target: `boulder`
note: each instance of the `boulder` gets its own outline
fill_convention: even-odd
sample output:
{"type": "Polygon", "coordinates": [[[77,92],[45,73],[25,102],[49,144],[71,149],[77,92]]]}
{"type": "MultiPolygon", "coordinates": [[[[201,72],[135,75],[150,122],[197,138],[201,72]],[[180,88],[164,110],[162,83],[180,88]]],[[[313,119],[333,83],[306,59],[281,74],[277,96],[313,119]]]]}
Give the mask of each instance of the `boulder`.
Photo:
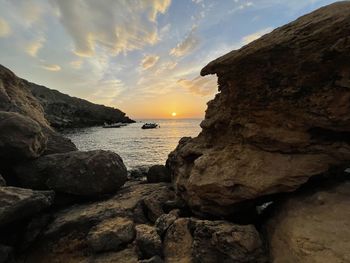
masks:
{"type": "Polygon", "coordinates": [[[167,165],[170,169],[178,195],[186,201],[193,211],[216,216],[228,216],[237,215],[241,208],[248,204],[255,205],[277,193],[294,191],[313,177],[323,173],[331,167],[341,167],[350,161],[350,101],[350,43],[349,39],[350,23],[350,1],[345,1],[329,5],[275,30],[268,34],[236,51],[231,52],[211,62],[201,71],[201,75],[214,74],[218,75],[219,93],[208,104],[205,119],[201,124],[202,131],[197,138],[181,140],[177,148],[168,158],[167,165]]]}
{"type": "Polygon", "coordinates": [[[166,233],[164,240],[164,256],[165,262],[170,263],[184,263],[193,262],[192,252],[192,248],[193,238],[190,229],[190,218],[179,218],[171,224],[166,233]]]}
{"type": "Polygon", "coordinates": [[[33,190],[14,187],[0,187],[0,227],[4,226],[10,223],[19,221],[19,220],[30,217],[35,215],[39,212],[47,208],[52,204],[54,196],[54,191],[33,191],[33,190]]]}
{"type": "Polygon", "coordinates": [[[12,257],[12,253],[13,249],[11,247],[3,245],[0,244],[0,263],[4,263],[9,262],[10,258],[12,257]]]}
{"type": "Polygon", "coordinates": [[[56,132],[49,129],[44,129],[48,137],[47,145],[45,150],[42,155],[46,155],[60,153],[65,153],[78,150],[74,143],[69,139],[65,137],[64,137],[56,132]]]}
{"type": "Polygon", "coordinates": [[[0,175],[0,186],[6,186],[6,182],[4,178],[3,178],[1,174],[0,175]]]}
{"type": "Polygon", "coordinates": [[[35,158],[39,157],[45,149],[47,141],[47,138],[44,134],[39,124],[30,118],[14,112],[6,112],[0,111],[0,159],[11,160],[17,160],[35,158]]]}
{"type": "Polygon", "coordinates": [[[337,263],[346,262],[350,262],[350,225],[349,221],[350,215],[350,181],[346,182],[321,188],[313,187],[313,190],[294,194],[278,205],[268,222],[266,227],[267,231],[271,261],[288,263],[297,262],[316,262],[321,263],[332,262],[337,263]]]}
{"type": "Polygon", "coordinates": [[[153,223],[163,214],[166,213],[165,209],[165,204],[169,201],[174,199],[175,197],[174,192],[169,186],[168,191],[156,192],[155,192],[148,196],[143,199],[144,206],[146,213],[148,219],[153,223]]]}
{"type": "Polygon", "coordinates": [[[150,183],[168,182],[172,182],[171,181],[170,171],[163,165],[154,165],[150,167],[147,173],[147,182],[150,183]]]}
{"type": "Polygon", "coordinates": [[[16,178],[20,182],[22,186],[34,189],[49,189],[57,192],[62,193],[85,197],[92,197],[117,191],[126,181],[127,174],[126,169],[121,158],[115,153],[108,151],[97,150],[95,151],[82,152],[78,151],[59,154],[55,154],[43,156],[35,160],[21,164],[15,167],[16,178]]]}
{"type": "Polygon", "coordinates": [[[132,248],[127,248],[121,251],[116,252],[112,252],[97,254],[93,256],[92,256],[91,260],[87,261],[79,261],[79,260],[76,262],[106,263],[116,263],[120,262],[125,263],[139,263],[138,258],[134,248],[130,247],[132,248]]]}
{"type": "Polygon", "coordinates": [[[162,255],[162,244],[160,236],[158,235],[156,230],[155,227],[143,224],[141,224],[136,226],[136,240],[135,238],[137,251],[140,259],[148,259],[152,257],[157,255],[160,256],[162,255]]]}
{"type": "Polygon", "coordinates": [[[169,189],[168,185],[163,183],[155,184],[143,184],[139,182],[132,182],[128,181],[117,193],[107,199],[82,204],[78,204],[59,210],[53,211],[49,225],[44,230],[30,249],[26,251],[23,255],[27,262],[31,263],[64,262],[68,259],[73,262],[137,262],[138,258],[135,247],[136,242],[120,246],[121,251],[115,251],[95,253],[89,244],[87,237],[96,226],[117,218],[122,218],[133,221],[135,223],[139,216],[139,213],[135,214],[135,209],[142,201],[146,197],[155,192],[167,192],[169,189]]]}
{"type": "Polygon", "coordinates": [[[140,259],[139,263],[162,263],[164,262],[161,257],[157,256],[154,256],[149,259],[141,260],[140,259]]]}
{"type": "Polygon", "coordinates": [[[166,262],[206,262],[210,263],[215,262],[243,262],[247,263],[268,262],[268,260],[264,246],[259,234],[253,225],[236,225],[226,221],[215,221],[201,220],[194,218],[178,218],[167,230],[164,241],[164,256],[166,262]]]}
{"type": "Polygon", "coordinates": [[[164,214],[162,215],[156,220],[155,225],[157,232],[159,235],[159,236],[163,237],[166,232],[171,225],[179,218],[179,215],[180,211],[178,210],[173,210],[168,213],[169,214],[164,214]]]}
{"type": "Polygon", "coordinates": [[[96,252],[115,250],[119,249],[127,244],[132,242],[135,236],[134,223],[130,219],[119,217],[115,218],[112,218],[104,221],[92,228],[89,233],[87,239],[88,243],[95,253],[96,252]]]}

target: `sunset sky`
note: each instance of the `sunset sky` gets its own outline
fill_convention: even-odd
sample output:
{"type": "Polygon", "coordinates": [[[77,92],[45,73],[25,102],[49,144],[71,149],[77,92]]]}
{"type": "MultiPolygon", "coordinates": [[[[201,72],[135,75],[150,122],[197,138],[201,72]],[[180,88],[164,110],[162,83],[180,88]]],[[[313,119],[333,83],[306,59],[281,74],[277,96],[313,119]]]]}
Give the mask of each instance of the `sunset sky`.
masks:
{"type": "Polygon", "coordinates": [[[207,100],[211,100],[217,91],[216,76],[199,77],[200,69],[217,57],[242,46],[277,27],[289,22],[321,6],[334,2],[330,0],[221,0],[215,1],[201,0],[39,0],[0,0],[0,64],[11,69],[19,76],[31,81],[73,96],[84,98],[96,103],[117,107],[133,118],[168,118],[175,112],[178,118],[203,118],[207,100]]]}

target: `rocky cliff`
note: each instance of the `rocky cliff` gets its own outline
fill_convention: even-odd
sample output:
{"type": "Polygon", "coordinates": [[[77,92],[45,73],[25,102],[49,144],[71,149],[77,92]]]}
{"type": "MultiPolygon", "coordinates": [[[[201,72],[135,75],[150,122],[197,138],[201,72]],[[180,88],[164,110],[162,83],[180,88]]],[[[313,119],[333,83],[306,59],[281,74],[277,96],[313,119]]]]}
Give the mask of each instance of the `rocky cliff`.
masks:
{"type": "Polygon", "coordinates": [[[111,123],[121,122],[126,123],[135,122],[125,115],[125,113],[117,109],[95,104],[88,101],[70,96],[37,84],[26,82],[28,87],[34,96],[40,103],[43,107],[46,118],[53,127],[58,128],[65,128],[82,127],[102,125],[106,122],[111,123]]]}
{"type": "Polygon", "coordinates": [[[173,167],[173,174],[178,192],[194,210],[206,213],[225,215],[233,214],[240,204],[258,200],[277,193],[293,191],[313,177],[326,171],[333,166],[349,165],[350,157],[350,146],[349,142],[350,126],[350,2],[340,2],[318,10],[272,32],[237,51],[233,51],[215,60],[202,69],[201,74],[218,74],[219,92],[213,100],[208,103],[205,119],[201,124],[203,130],[197,138],[187,140],[179,145],[176,151],[170,156],[169,165],[173,167]]]}

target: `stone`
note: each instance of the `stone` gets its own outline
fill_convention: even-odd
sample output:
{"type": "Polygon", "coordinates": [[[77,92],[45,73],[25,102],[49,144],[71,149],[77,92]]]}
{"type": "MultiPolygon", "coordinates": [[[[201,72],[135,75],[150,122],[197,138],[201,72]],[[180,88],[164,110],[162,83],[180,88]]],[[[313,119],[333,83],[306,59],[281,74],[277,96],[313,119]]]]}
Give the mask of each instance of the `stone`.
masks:
{"type": "Polygon", "coordinates": [[[104,221],[92,228],[89,233],[87,239],[89,245],[93,250],[95,252],[100,252],[104,251],[117,250],[129,243],[131,243],[135,237],[134,223],[130,219],[119,217],[115,218],[112,218],[104,221]]]}
{"type": "Polygon", "coordinates": [[[165,262],[161,259],[162,258],[158,256],[154,256],[149,259],[141,260],[140,259],[139,263],[161,263],[165,262]]]}
{"type": "Polygon", "coordinates": [[[94,258],[87,262],[95,263],[119,263],[117,262],[126,263],[138,263],[138,258],[134,248],[127,248],[123,250],[118,252],[113,252],[98,254],[92,257],[94,258]]]}
{"type": "Polygon", "coordinates": [[[350,159],[350,146],[348,138],[350,133],[350,79],[350,44],[349,37],[350,1],[344,1],[329,5],[275,30],[238,50],[229,53],[211,62],[201,71],[201,75],[214,74],[218,75],[219,93],[208,104],[205,119],[201,124],[202,130],[198,137],[182,139],[176,150],[168,156],[167,167],[170,169],[177,193],[195,213],[229,217],[239,215],[242,208],[264,202],[274,194],[292,192],[307,182],[310,178],[326,172],[331,167],[346,167],[350,159]]]}
{"type": "Polygon", "coordinates": [[[216,221],[202,220],[194,218],[178,218],[167,230],[164,241],[164,255],[165,261],[170,263],[174,262],[206,262],[210,263],[217,262],[231,262],[258,263],[268,262],[268,258],[261,237],[253,225],[238,225],[225,221],[216,221]]]}
{"type": "Polygon", "coordinates": [[[90,231],[98,225],[113,218],[121,217],[135,222],[135,209],[144,198],[155,192],[168,192],[168,185],[164,183],[154,184],[143,184],[139,182],[134,182],[128,181],[118,192],[104,200],[100,200],[81,204],[76,204],[66,208],[58,210],[54,210],[51,214],[51,219],[49,224],[32,245],[30,250],[25,253],[26,262],[33,263],[64,262],[68,258],[73,262],[138,262],[138,257],[134,249],[136,241],[126,247],[122,246],[120,251],[101,252],[96,254],[92,251],[87,239],[90,231]],[[125,257],[124,261],[120,260],[125,257]]]}
{"type": "Polygon", "coordinates": [[[78,150],[74,143],[69,139],[62,136],[56,132],[49,129],[45,129],[45,133],[47,134],[48,138],[47,145],[45,150],[42,155],[46,155],[60,153],[65,153],[78,150]]]}
{"type": "Polygon", "coordinates": [[[163,237],[167,230],[179,217],[179,210],[172,210],[170,213],[161,215],[156,221],[155,224],[156,229],[159,236],[163,237]]]}
{"type": "Polygon", "coordinates": [[[0,186],[6,186],[6,182],[4,178],[3,178],[1,174],[0,175],[0,186]]]}
{"type": "Polygon", "coordinates": [[[157,255],[160,256],[162,255],[162,244],[160,236],[158,235],[156,230],[155,227],[150,226],[145,224],[141,224],[136,226],[136,239],[135,239],[137,251],[138,254],[140,259],[147,259],[157,255]]]}
{"type": "Polygon", "coordinates": [[[13,187],[7,186],[9,187],[0,187],[0,228],[10,223],[16,222],[20,220],[33,216],[37,213],[47,208],[52,204],[54,197],[54,191],[35,191],[28,189],[13,187]]]}
{"type": "Polygon", "coordinates": [[[150,183],[168,182],[172,182],[171,181],[170,171],[163,165],[154,165],[150,167],[147,173],[147,182],[150,183]]]}
{"type": "Polygon", "coordinates": [[[350,215],[350,181],[344,183],[330,184],[321,188],[315,187],[310,191],[304,191],[291,195],[284,201],[278,204],[266,226],[267,236],[271,258],[271,262],[282,262],[286,263],[299,262],[310,262],[325,263],[332,262],[337,263],[346,262],[350,262],[350,225],[349,221],[350,215]]]}
{"type": "Polygon", "coordinates": [[[0,159],[5,160],[18,160],[36,158],[40,156],[45,149],[47,141],[47,137],[43,133],[41,128],[39,124],[30,118],[17,113],[11,112],[6,112],[0,111],[0,159]]]}
{"type": "Polygon", "coordinates": [[[268,258],[264,249],[264,245],[258,232],[253,225],[236,225],[226,221],[193,220],[192,222],[194,230],[193,234],[192,255],[195,262],[215,262],[258,263],[268,262],[268,258]]]}
{"type": "Polygon", "coordinates": [[[49,189],[59,193],[71,194],[76,196],[89,197],[98,197],[99,195],[112,193],[116,191],[125,183],[127,175],[126,169],[121,158],[115,153],[108,151],[97,150],[95,151],[82,152],[78,151],[59,154],[46,155],[32,161],[17,165],[15,169],[16,178],[22,186],[34,189],[49,189]]]}
{"type": "Polygon", "coordinates": [[[143,199],[144,205],[146,210],[146,214],[149,220],[153,223],[163,214],[165,213],[164,207],[166,202],[175,198],[174,191],[168,187],[168,191],[159,192],[155,192],[148,196],[143,199]]]}
{"type": "Polygon", "coordinates": [[[193,239],[192,235],[190,231],[190,218],[179,218],[169,227],[166,233],[164,240],[164,256],[165,262],[170,263],[186,263],[193,262],[192,251],[192,247],[193,239]]]}
{"type": "Polygon", "coordinates": [[[13,249],[11,247],[3,245],[0,244],[0,263],[4,263],[9,262],[10,258],[12,257],[12,253],[13,249]]]}

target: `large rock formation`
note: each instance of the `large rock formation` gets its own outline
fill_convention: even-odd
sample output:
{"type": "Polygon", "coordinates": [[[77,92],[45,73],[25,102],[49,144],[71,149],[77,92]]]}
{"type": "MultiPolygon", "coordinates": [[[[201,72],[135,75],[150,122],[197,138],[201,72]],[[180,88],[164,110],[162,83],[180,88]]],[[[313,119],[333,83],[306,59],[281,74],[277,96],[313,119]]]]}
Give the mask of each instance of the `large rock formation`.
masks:
{"type": "Polygon", "coordinates": [[[268,237],[272,262],[281,262],[285,263],[302,262],[350,262],[350,224],[349,220],[350,216],[350,181],[345,183],[319,188],[317,192],[313,189],[305,193],[299,193],[294,195],[283,202],[276,208],[274,214],[269,220],[267,226],[268,237]]]}
{"type": "Polygon", "coordinates": [[[68,152],[77,150],[76,146],[68,139],[63,137],[54,131],[50,126],[44,115],[44,111],[40,103],[33,95],[29,87],[30,86],[28,82],[18,77],[8,69],[0,65],[0,111],[15,112],[19,113],[24,116],[30,118],[40,124],[43,131],[48,138],[48,140],[44,154],[68,152]]]}
{"type": "Polygon", "coordinates": [[[194,211],[212,214],[217,216],[234,214],[238,207],[251,201],[257,202],[261,199],[277,193],[293,191],[313,177],[326,171],[331,167],[346,165],[350,159],[350,36],[350,2],[344,1],[322,8],[291,23],[279,28],[237,51],[233,51],[211,62],[201,71],[202,75],[217,74],[220,93],[208,105],[205,120],[201,123],[202,133],[195,139],[183,139],[177,148],[169,157],[168,162],[178,193],[194,211]]]}
{"type": "Polygon", "coordinates": [[[28,87],[44,108],[45,116],[51,125],[56,128],[62,128],[83,127],[99,125],[103,125],[105,122],[110,123],[122,122],[129,123],[134,122],[123,112],[118,109],[95,104],[88,101],[70,96],[37,84],[27,82],[28,87]]]}

